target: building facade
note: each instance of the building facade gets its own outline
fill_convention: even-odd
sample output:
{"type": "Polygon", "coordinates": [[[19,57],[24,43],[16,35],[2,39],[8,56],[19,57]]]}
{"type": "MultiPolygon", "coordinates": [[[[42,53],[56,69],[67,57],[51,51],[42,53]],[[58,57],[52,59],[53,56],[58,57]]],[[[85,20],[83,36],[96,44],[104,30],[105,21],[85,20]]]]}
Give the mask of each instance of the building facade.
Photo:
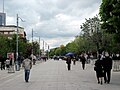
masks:
{"type": "Polygon", "coordinates": [[[5,26],[6,24],[6,13],[0,13],[0,26],[5,26]]]}
{"type": "MultiPolygon", "coordinates": [[[[15,34],[17,34],[17,26],[13,25],[7,25],[5,26],[0,26],[0,35],[4,35],[8,37],[10,37],[14,35],[15,34]]],[[[18,36],[21,36],[22,38],[26,38],[26,33],[25,35],[24,28],[22,27],[18,27],[18,36]]]]}

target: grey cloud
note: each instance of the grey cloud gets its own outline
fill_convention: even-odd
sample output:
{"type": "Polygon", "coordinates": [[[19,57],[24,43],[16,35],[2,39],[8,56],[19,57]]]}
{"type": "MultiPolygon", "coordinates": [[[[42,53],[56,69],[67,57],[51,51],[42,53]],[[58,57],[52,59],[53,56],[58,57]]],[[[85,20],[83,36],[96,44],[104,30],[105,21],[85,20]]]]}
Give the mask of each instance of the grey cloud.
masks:
{"type": "MultiPolygon", "coordinates": [[[[63,0],[5,0],[5,11],[9,17],[14,17],[15,19],[13,20],[16,20],[16,15],[18,13],[20,17],[26,21],[25,23],[20,22],[20,25],[24,26],[27,34],[27,37],[31,38],[31,32],[32,28],[38,34],[33,34],[37,37],[41,36],[40,37],[49,39],[54,39],[58,38],[65,39],[67,38],[67,42],[68,41],[77,34],[79,34],[80,30],[79,29],[79,25],[83,22],[85,18],[88,18],[98,9],[101,2],[101,0],[63,0]],[[59,15],[63,15],[64,16],[57,17],[55,17],[59,15]],[[75,21],[80,23],[74,23],[75,21]]],[[[57,42],[51,45],[55,46],[61,44],[59,43],[64,43],[64,41],[62,42],[57,42]]],[[[2,0],[0,0],[0,6],[2,6],[2,0]]],[[[0,7],[0,11],[2,11],[2,7],[0,7]]],[[[11,21],[14,22],[16,23],[16,21],[11,21]]]]}

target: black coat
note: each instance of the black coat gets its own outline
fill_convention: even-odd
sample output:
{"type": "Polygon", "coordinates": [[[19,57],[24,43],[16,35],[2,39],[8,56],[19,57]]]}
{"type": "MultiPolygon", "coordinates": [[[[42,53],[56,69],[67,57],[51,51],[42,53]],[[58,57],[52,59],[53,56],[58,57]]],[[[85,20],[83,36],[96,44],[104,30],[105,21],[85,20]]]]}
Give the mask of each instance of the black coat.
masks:
{"type": "Polygon", "coordinates": [[[95,70],[97,74],[97,77],[103,77],[103,64],[102,60],[100,60],[98,59],[95,63],[94,71],[95,70]]]}
{"type": "Polygon", "coordinates": [[[66,62],[67,64],[71,64],[71,58],[67,58],[66,62]]]}
{"type": "Polygon", "coordinates": [[[103,60],[103,69],[107,71],[112,69],[112,59],[108,56],[109,57],[105,57],[103,60]]]}
{"type": "Polygon", "coordinates": [[[81,55],[80,60],[82,63],[83,64],[85,64],[86,60],[86,59],[83,55],[82,57],[81,55]]]}

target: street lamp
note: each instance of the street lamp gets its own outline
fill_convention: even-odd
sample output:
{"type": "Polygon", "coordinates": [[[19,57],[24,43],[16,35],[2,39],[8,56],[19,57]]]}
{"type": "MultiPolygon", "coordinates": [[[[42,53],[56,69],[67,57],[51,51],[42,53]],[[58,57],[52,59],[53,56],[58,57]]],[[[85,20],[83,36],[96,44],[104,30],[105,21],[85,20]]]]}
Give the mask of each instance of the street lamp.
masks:
{"type": "Polygon", "coordinates": [[[16,41],[16,71],[19,71],[19,67],[18,60],[18,13],[17,15],[17,28],[16,41]]]}
{"type": "MultiPolygon", "coordinates": [[[[45,49],[44,44],[45,46],[45,41],[42,39],[40,39],[40,36],[39,39],[39,50],[41,46],[40,43],[41,45],[41,40],[42,40],[42,54],[44,57],[44,51],[45,49]]],[[[39,55],[40,57],[40,53],[39,51],[39,55]]]]}
{"type": "Polygon", "coordinates": [[[49,44],[48,46],[48,60],[49,58],[49,44]]]}
{"type": "Polygon", "coordinates": [[[40,59],[40,51],[41,53],[40,46],[40,36],[39,39],[39,61],[40,59]]]}
{"type": "Polygon", "coordinates": [[[44,39],[43,41],[43,57],[44,55],[44,39]]]}
{"type": "Polygon", "coordinates": [[[49,60],[49,47],[48,43],[45,42],[45,47],[47,47],[47,57],[49,60]]]}
{"type": "Polygon", "coordinates": [[[18,27],[19,20],[20,18],[22,22],[26,22],[25,21],[21,19],[18,15],[17,13],[17,28],[16,41],[16,71],[19,71],[20,69],[18,58],[18,32],[19,34],[18,27]]]}
{"type": "MultiPolygon", "coordinates": [[[[34,52],[34,47],[33,43],[35,42],[33,42],[34,32],[32,28],[32,46],[31,57],[33,62],[34,52]]],[[[40,42],[40,36],[39,38],[39,44],[40,42]]],[[[40,52],[39,50],[39,54],[40,56],[40,52]]],[[[40,50],[40,45],[39,48],[40,50]]],[[[37,33],[36,31],[35,33],[37,33]]]]}
{"type": "Polygon", "coordinates": [[[33,62],[33,28],[32,30],[32,50],[31,54],[32,60],[33,62]]]}

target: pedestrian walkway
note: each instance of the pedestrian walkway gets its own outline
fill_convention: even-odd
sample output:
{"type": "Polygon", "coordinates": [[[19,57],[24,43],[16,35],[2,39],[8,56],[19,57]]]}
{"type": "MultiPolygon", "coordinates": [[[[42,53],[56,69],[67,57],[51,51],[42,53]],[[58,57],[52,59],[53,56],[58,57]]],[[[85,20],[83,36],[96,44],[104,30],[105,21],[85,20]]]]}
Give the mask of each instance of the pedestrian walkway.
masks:
{"type": "MultiPolygon", "coordinates": [[[[6,81],[5,83],[0,81],[0,90],[120,90],[120,72],[112,72],[112,76],[111,83],[109,84],[102,84],[104,85],[97,84],[97,81],[95,75],[95,71],[93,69],[93,65],[89,64],[86,64],[86,66],[85,70],[82,70],[81,63],[79,62],[76,63],[76,65],[72,65],[72,70],[68,71],[67,69],[66,62],[61,60],[59,61],[49,60],[46,62],[40,63],[36,65],[34,65],[31,71],[30,78],[30,79],[29,83],[27,83],[23,80],[24,78],[23,72],[21,71],[20,71],[16,73],[18,74],[14,73],[14,77],[6,81]]],[[[0,72],[1,73],[1,70],[0,72]]],[[[1,77],[1,74],[0,75],[1,77]]]]}

